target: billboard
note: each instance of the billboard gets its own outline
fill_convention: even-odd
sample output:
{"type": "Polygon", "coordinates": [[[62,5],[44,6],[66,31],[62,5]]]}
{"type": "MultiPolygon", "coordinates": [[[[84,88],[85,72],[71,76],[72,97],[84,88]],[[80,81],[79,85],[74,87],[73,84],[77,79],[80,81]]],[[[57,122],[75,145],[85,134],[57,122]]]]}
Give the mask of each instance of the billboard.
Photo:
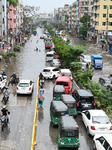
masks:
{"type": "Polygon", "coordinates": [[[65,21],[65,16],[61,16],[61,21],[65,21]]]}

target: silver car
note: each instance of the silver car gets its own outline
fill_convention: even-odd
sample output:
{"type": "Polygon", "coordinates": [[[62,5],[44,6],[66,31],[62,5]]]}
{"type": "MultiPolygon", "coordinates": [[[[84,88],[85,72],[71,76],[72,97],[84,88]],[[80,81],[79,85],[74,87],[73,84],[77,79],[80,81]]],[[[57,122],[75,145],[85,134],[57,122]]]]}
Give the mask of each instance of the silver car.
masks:
{"type": "Polygon", "coordinates": [[[53,59],[51,62],[51,67],[60,67],[61,65],[61,63],[59,59],[53,59]]]}

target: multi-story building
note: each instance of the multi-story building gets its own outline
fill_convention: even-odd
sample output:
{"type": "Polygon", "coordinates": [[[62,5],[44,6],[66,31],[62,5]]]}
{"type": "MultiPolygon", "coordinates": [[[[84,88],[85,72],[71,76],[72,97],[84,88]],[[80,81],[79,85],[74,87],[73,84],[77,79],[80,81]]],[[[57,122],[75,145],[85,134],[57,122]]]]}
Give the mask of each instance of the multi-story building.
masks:
{"type": "Polygon", "coordinates": [[[23,21],[23,2],[21,0],[20,5],[20,14],[19,18],[20,22],[20,27],[22,27],[23,21]]]}
{"type": "Polygon", "coordinates": [[[9,8],[10,8],[10,14],[9,12],[10,20],[10,32],[14,34],[16,34],[16,8],[11,4],[9,8]]]}

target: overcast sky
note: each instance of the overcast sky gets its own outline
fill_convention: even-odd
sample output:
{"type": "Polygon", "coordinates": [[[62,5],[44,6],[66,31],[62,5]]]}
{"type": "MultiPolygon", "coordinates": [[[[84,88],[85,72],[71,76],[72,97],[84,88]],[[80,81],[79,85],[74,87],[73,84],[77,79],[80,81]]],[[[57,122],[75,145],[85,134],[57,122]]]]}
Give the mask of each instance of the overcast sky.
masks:
{"type": "Polygon", "coordinates": [[[49,13],[53,11],[53,8],[62,7],[64,7],[64,4],[69,4],[70,5],[76,0],[21,0],[23,1],[23,5],[36,6],[34,7],[39,6],[40,6],[41,12],[43,13],[44,12],[49,13]]]}

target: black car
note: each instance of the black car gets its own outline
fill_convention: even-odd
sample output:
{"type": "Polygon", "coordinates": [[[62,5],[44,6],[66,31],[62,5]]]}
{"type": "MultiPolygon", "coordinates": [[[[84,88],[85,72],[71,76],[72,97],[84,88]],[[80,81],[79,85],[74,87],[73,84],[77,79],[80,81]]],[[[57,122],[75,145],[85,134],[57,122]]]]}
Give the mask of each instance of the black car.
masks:
{"type": "Polygon", "coordinates": [[[72,95],[75,99],[77,102],[77,111],[80,111],[78,112],[85,110],[91,109],[95,109],[95,105],[94,96],[92,95],[93,94],[84,89],[77,89],[73,91],[72,95]]]}

